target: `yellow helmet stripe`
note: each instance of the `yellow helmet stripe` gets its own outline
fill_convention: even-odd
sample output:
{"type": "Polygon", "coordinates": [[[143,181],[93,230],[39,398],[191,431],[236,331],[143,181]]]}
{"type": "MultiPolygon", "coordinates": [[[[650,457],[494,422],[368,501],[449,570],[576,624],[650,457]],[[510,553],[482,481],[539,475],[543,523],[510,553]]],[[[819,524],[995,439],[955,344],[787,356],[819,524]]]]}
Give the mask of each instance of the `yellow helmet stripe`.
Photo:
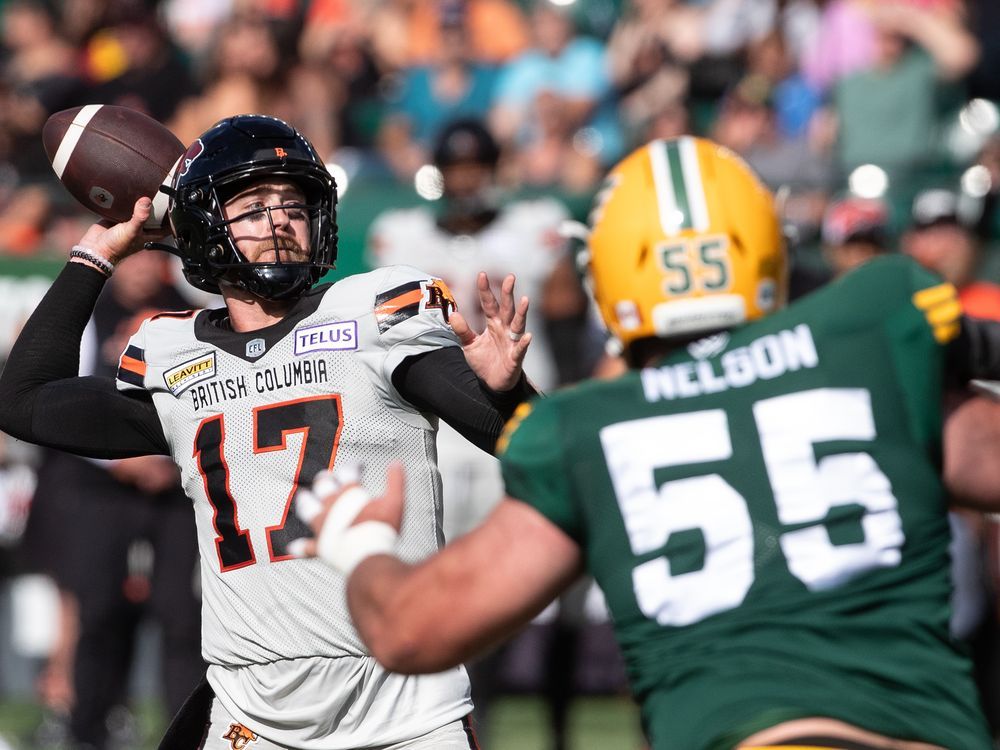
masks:
{"type": "Polygon", "coordinates": [[[702,232],[709,230],[709,214],[697,151],[696,141],[690,137],[683,137],[678,142],[686,190],[687,202],[690,213],[690,225],[694,230],[702,232]]]}

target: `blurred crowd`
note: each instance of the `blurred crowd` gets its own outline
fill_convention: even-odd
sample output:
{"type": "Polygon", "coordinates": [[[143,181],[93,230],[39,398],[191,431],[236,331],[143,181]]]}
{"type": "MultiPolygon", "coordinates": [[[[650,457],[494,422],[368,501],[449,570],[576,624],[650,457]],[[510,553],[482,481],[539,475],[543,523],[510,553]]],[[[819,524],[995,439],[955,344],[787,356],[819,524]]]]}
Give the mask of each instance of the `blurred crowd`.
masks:
{"type": "MultiPolygon", "coordinates": [[[[783,191],[785,217],[802,243],[816,239],[830,200],[849,190],[889,197],[892,207],[907,206],[921,185],[944,180],[982,200],[1000,183],[1000,117],[993,102],[1000,98],[1000,8],[988,0],[314,0],[0,0],[0,256],[62,256],[87,218],[53,176],[39,136],[44,120],[55,111],[94,102],[138,108],[168,125],[185,144],[224,115],[241,112],[273,113],[301,128],[335,168],[344,189],[357,180],[410,185],[430,161],[432,142],[455,117],[481,118],[502,145],[499,182],[508,191],[539,190],[579,196],[592,195],[605,169],[633,147],[650,139],[690,132],[708,135],[742,154],[772,188],[783,191]]],[[[901,230],[908,211],[893,211],[893,229],[901,230]]]]}

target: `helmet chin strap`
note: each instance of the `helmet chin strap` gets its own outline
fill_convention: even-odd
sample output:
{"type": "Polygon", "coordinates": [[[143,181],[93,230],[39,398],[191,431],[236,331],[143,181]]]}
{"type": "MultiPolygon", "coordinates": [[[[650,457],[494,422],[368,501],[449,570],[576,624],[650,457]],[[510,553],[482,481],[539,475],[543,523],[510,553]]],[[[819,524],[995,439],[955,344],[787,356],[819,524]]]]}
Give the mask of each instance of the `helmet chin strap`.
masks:
{"type": "Polygon", "coordinates": [[[306,292],[315,281],[313,267],[306,263],[257,264],[245,270],[250,272],[246,275],[241,275],[229,282],[256,296],[270,300],[279,301],[296,299],[306,292]]]}

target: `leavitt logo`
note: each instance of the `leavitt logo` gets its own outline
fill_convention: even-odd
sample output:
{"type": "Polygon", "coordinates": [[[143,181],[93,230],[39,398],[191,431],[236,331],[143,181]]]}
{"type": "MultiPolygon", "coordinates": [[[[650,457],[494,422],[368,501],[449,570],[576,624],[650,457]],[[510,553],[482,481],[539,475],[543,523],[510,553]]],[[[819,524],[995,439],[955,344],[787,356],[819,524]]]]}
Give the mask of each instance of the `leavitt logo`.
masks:
{"type": "Polygon", "coordinates": [[[178,395],[192,385],[203,380],[214,377],[216,369],[215,352],[186,362],[165,372],[163,377],[166,385],[173,395],[178,395]]]}

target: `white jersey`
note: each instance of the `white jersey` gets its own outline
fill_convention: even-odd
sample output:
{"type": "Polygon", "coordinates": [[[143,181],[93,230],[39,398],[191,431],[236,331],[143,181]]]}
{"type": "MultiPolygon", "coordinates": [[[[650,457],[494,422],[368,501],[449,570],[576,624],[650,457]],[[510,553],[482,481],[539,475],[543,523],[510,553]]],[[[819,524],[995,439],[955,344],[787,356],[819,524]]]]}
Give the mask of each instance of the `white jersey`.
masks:
{"type": "Polygon", "coordinates": [[[203,592],[203,656],[209,664],[209,679],[220,701],[248,727],[275,743],[310,750],[375,747],[413,738],[466,715],[471,708],[468,681],[462,668],[423,678],[386,674],[368,654],[349,619],[343,578],[321,561],[289,558],[287,542],[306,533],[292,506],[297,487],[310,483],[316,472],[342,462],[362,466],[362,482],[373,494],[382,491],[387,463],[400,459],[406,467],[407,505],[397,553],[410,562],[432,554],[441,544],[441,493],[434,446],[436,423],[403,399],[392,386],[391,373],[407,356],[458,343],[446,320],[450,296],[441,282],[414,268],[398,266],[350,277],[305,295],[282,322],[255,332],[240,333],[218,327],[219,311],[159,315],[145,321],[122,356],[118,387],[150,392],[187,493],[194,503],[199,538],[203,592]]]}
{"type": "Polygon", "coordinates": [[[513,273],[517,275],[517,293],[526,295],[531,302],[527,326],[533,337],[524,365],[525,371],[533,383],[543,391],[553,388],[558,380],[556,366],[541,319],[540,304],[545,283],[556,264],[565,254],[565,244],[558,232],[560,223],[569,217],[567,209],[553,198],[513,202],[503,207],[495,219],[475,235],[454,235],[438,227],[433,211],[426,207],[387,211],[374,221],[369,235],[370,263],[375,266],[413,263],[446,282],[454,295],[460,311],[476,331],[483,329],[476,280],[479,271],[486,271],[494,284],[499,284],[506,274],[513,273]]]}

